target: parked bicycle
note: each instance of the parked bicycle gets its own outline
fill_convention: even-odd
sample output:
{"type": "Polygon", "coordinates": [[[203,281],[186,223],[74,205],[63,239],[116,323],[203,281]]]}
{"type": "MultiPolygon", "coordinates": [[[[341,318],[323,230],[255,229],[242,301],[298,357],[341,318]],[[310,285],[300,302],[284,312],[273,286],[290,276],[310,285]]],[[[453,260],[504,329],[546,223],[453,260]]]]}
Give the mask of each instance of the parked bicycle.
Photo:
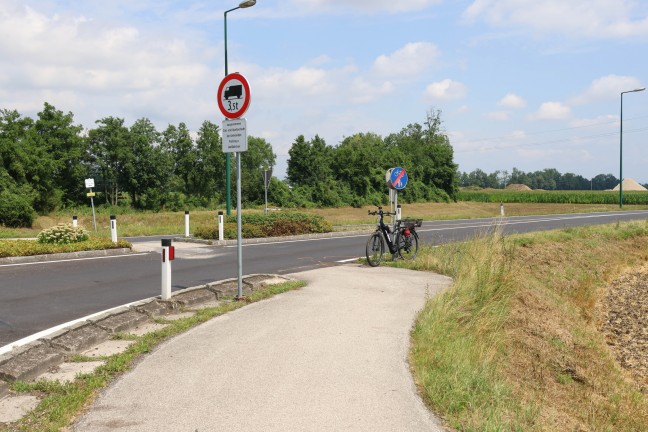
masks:
{"type": "Polygon", "coordinates": [[[385,251],[385,244],[387,244],[388,249],[393,258],[400,258],[406,260],[411,260],[415,258],[418,252],[419,246],[418,236],[414,228],[422,226],[422,220],[418,220],[406,219],[397,221],[393,234],[389,225],[384,223],[384,216],[395,216],[396,213],[384,212],[380,206],[377,211],[368,211],[368,215],[378,215],[377,229],[370,237],[366,246],[366,258],[370,266],[375,267],[379,265],[385,251]],[[391,239],[395,234],[395,239],[391,239]]]}

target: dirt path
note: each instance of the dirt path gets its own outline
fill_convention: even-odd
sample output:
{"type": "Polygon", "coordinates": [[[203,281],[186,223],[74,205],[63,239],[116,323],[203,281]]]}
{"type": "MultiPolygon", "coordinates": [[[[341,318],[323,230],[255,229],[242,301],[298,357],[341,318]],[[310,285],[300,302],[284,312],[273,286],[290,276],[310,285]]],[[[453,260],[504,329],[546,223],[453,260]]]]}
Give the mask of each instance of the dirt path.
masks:
{"type": "Polygon", "coordinates": [[[625,273],[611,284],[608,290],[603,307],[605,313],[602,328],[608,343],[618,362],[633,378],[643,393],[648,394],[648,264],[625,273]]]}

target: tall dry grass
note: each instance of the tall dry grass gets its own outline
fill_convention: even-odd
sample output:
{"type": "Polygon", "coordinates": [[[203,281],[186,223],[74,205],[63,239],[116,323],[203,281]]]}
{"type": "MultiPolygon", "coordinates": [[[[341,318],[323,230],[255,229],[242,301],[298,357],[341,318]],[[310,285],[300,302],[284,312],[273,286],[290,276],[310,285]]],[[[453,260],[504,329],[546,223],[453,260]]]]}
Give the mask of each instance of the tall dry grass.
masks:
{"type": "Polygon", "coordinates": [[[632,223],[574,229],[502,238],[498,230],[469,242],[424,249],[414,263],[398,265],[441,272],[454,278],[454,285],[441,295],[429,300],[417,319],[412,335],[413,342],[410,359],[417,383],[429,405],[457,430],[494,431],[506,430],[551,431],[579,430],[588,431],[645,431],[648,424],[648,400],[628,381],[608,350],[605,339],[597,330],[597,305],[605,291],[606,284],[625,267],[648,261],[648,223],[632,223]]]}

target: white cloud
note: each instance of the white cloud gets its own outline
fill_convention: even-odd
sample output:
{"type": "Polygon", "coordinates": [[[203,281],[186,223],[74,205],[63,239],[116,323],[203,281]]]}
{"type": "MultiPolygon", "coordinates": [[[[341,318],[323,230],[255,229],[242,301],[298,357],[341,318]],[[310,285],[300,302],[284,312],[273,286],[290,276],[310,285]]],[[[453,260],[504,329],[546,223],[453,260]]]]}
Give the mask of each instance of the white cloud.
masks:
{"type": "Polygon", "coordinates": [[[506,108],[523,108],[527,106],[526,101],[518,95],[511,93],[509,93],[501,99],[496,105],[506,108]]]}
{"type": "Polygon", "coordinates": [[[648,12],[643,1],[622,0],[476,0],[464,11],[463,17],[470,22],[482,20],[495,27],[531,29],[536,32],[550,34],[554,33],[567,34],[575,37],[612,38],[635,37],[648,35],[648,12]]]}
{"type": "Polygon", "coordinates": [[[537,112],[531,116],[532,119],[541,120],[563,120],[568,119],[571,115],[571,109],[559,102],[546,102],[542,103],[537,112]]]}
{"type": "Polygon", "coordinates": [[[607,75],[593,81],[589,87],[580,95],[569,101],[574,104],[586,104],[599,101],[618,99],[621,92],[635,89],[643,86],[640,80],[637,78],[629,76],[607,75]]]}
{"type": "Polygon", "coordinates": [[[277,104],[289,103],[296,107],[300,107],[304,101],[309,98],[318,97],[322,103],[326,103],[338,94],[338,83],[341,79],[348,80],[348,76],[344,70],[330,70],[306,66],[302,66],[294,70],[280,68],[264,69],[257,66],[247,65],[244,69],[249,71],[249,80],[254,83],[253,91],[257,100],[262,99],[277,104]]]}
{"type": "Polygon", "coordinates": [[[527,137],[527,135],[525,131],[521,130],[516,130],[511,133],[511,137],[515,139],[523,139],[527,137]]]}
{"type": "Polygon", "coordinates": [[[309,63],[310,66],[319,66],[327,64],[331,62],[333,60],[327,55],[323,54],[311,60],[309,63]]]}
{"type": "Polygon", "coordinates": [[[417,76],[424,72],[436,59],[440,54],[438,47],[434,44],[427,42],[416,42],[407,44],[402,48],[389,55],[382,55],[377,58],[374,63],[374,71],[383,76],[395,77],[398,76],[417,76]]]}
{"type": "Polygon", "coordinates": [[[608,115],[604,116],[599,116],[595,118],[583,119],[575,119],[570,122],[570,127],[577,128],[581,128],[600,127],[608,129],[613,128],[617,128],[619,123],[619,117],[614,115],[608,115]]]}
{"type": "Polygon", "coordinates": [[[363,103],[361,104],[372,102],[394,91],[394,86],[391,82],[387,81],[377,84],[373,84],[360,77],[357,77],[351,86],[350,99],[353,103],[363,103]]]}
{"type": "Polygon", "coordinates": [[[491,120],[500,121],[506,121],[509,119],[509,115],[507,112],[503,111],[498,111],[496,112],[489,112],[484,114],[484,117],[491,120]]]}
{"type": "Polygon", "coordinates": [[[388,12],[402,12],[422,10],[429,6],[441,3],[442,0],[355,0],[351,1],[345,0],[299,0],[293,2],[295,7],[302,8],[306,8],[313,12],[332,12],[342,10],[354,10],[369,13],[373,13],[385,11],[388,12]]]}
{"type": "Polygon", "coordinates": [[[464,98],[467,93],[467,89],[465,85],[459,82],[450,79],[446,79],[429,85],[428,85],[425,91],[425,99],[432,101],[445,101],[456,100],[464,98]]]}

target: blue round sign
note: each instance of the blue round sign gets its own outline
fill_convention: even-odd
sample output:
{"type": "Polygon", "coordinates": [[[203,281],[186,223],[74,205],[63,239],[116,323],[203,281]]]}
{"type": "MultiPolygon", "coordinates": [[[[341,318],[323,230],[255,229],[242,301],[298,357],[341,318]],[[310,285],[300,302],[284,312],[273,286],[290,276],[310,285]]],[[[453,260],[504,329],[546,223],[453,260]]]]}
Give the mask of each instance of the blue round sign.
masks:
{"type": "Polygon", "coordinates": [[[391,170],[390,182],[393,188],[397,190],[402,190],[406,187],[408,180],[408,176],[406,171],[403,168],[397,167],[391,170]]]}

